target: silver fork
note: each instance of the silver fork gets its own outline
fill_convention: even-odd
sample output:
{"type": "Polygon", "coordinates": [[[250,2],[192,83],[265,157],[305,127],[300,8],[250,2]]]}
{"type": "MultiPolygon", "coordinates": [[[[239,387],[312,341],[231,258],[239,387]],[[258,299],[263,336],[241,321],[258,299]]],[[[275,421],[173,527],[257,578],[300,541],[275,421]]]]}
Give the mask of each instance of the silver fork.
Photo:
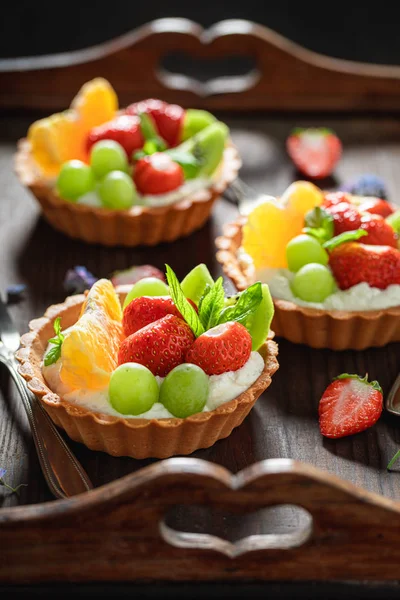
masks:
{"type": "Polygon", "coordinates": [[[28,389],[23,379],[17,371],[18,363],[14,355],[20,345],[20,336],[12,321],[5,304],[0,297],[0,362],[4,364],[12,376],[18,390],[26,412],[43,474],[50,490],[58,498],[65,498],[85,492],[94,488],[87,474],[62,437],[39,401],[28,389]]]}

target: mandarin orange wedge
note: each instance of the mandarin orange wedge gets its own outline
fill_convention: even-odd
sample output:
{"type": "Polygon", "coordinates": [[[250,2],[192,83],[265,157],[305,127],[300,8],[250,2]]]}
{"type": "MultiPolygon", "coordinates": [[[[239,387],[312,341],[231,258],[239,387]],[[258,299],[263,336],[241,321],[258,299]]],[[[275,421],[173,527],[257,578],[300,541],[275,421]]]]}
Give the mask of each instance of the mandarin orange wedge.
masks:
{"type": "Polygon", "coordinates": [[[53,177],[57,175],[62,163],[71,159],[79,159],[87,162],[86,139],[89,132],[93,127],[113,119],[118,109],[118,100],[115,92],[109,82],[102,78],[96,78],[83,86],[72,102],[70,109],[50,116],[33,123],[29,129],[27,138],[31,145],[32,155],[36,163],[45,175],[53,177]]]}
{"type": "Polygon", "coordinates": [[[245,252],[250,255],[256,268],[287,268],[286,251],[286,245],[294,237],[302,232],[305,214],[314,207],[320,205],[323,200],[323,194],[316,186],[308,182],[299,181],[292,183],[280,199],[271,199],[259,204],[248,214],[247,221],[243,227],[243,235],[242,246],[245,252]]]}
{"type": "Polygon", "coordinates": [[[122,312],[118,297],[110,281],[102,278],[93,285],[84,302],[81,315],[77,322],[66,332],[61,348],[62,365],[60,371],[61,381],[72,388],[79,389],[95,390],[104,388],[108,385],[111,373],[117,366],[118,349],[124,337],[121,324],[122,312]]]}

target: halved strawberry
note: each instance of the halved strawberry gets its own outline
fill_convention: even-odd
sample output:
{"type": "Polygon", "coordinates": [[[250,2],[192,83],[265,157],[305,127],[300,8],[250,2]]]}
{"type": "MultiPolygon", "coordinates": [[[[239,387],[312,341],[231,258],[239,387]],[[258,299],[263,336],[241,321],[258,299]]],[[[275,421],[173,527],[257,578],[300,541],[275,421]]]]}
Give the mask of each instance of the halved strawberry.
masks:
{"type": "MultiPolygon", "coordinates": [[[[182,318],[182,315],[170,297],[157,297],[142,296],[133,299],[124,309],[122,323],[125,336],[129,336],[144,327],[164,317],[169,314],[182,318]]],[[[197,312],[197,307],[189,298],[188,300],[197,312]]]]}
{"type": "Polygon", "coordinates": [[[391,225],[380,215],[365,213],[361,218],[360,228],[367,231],[368,235],[360,239],[360,243],[371,245],[386,246],[390,246],[397,249],[397,235],[391,225]]]}
{"type": "Polygon", "coordinates": [[[118,142],[124,149],[130,161],[133,152],[141,148],[144,144],[144,140],[140,126],[140,120],[137,116],[121,115],[112,120],[93,128],[89,133],[87,139],[87,151],[89,152],[92,146],[97,142],[101,140],[113,140],[118,142]]]}
{"type": "Polygon", "coordinates": [[[212,328],[207,331],[198,337],[192,346],[186,351],[185,358],[186,362],[193,363],[200,367],[209,375],[218,375],[230,371],[235,371],[243,367],[250,357],[252,345],[252,339],[246,328],[238,322],[231,321],[212,328]]]}
{"type": "Polygon", "coordinates": [[[394,212],[394,210],[390,203],[385,200],[378,198],[372,198],[367,198],[358,206],[360,212],[367,212],[373,214],[377,214],[385,218],[390,215],[394,212]]]}
{"type": "Polygon", "coordinates": [[[317,179],[329,176],[332,172],[342,154],[342,145],[338,137],[331,130],[323,128],[314,128],[304,129],[296,128],[288,138],[286,144],[288,153],[298,170],[309,177],[317,179]]]}
{"type": "Polygon", "coordinates": [[[124,340],[119,348],[118,359],[118,365],[128,362],[135,362],[144,365],[155,375],[164,377],[175,367],[184,362],[184,354],[194,341],[194,334],[188,325],[180,318],[172,314],[168,315],[144,327],[124,340]]]}
{"type": "Polygon", "coordinates": [[[321,434],[330,438],[338,438],[360,432],[372,426],[379,418],[382,412],[383,400],[382,389],[377,381],[368,382],[367,375],[363,378],[357,375],[345,373],[336,378],[326,389],[319,403],[319,421],[321,434]]]}
{"type": "Polygon", "coordinates": [[[326,207],[325,210],[331,214],[334,220],[334,234],[336,236],[347,231],[357,230],[361,224],[361,215],[357,207],[345,201],[326,207]]]}
{"type": "Polygon", "coordinates": [[[172,105],[157,99],[148,99],[143,101],[132,104],[126,108],[126,114],[135,115],[142,113],[150,114],[154,121],[159,134],[167,143],[169,147],[174,147],[179,143],[181,130],[183,125],[183,121],[185,113],[184,109],[178,105],[172,105]]]}

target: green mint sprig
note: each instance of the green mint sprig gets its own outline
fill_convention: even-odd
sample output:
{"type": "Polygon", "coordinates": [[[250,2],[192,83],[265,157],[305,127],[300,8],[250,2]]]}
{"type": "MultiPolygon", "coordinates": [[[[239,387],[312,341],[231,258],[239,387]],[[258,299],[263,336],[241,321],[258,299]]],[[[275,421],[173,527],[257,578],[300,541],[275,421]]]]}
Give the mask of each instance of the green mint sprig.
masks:
{"type": "Polygon", "coordinates": [[[47,353],[44,358],[44,365],[48,366],[57,362],[61,355],[61,347],[64,340],[64,336],[61,332],[61,318],[57,317],[54,322],[54,329],[56,336],[50,339],[49,343],[53,344],[53,346],[47,353]]]}
{"type": "Polygon", "coordinates": [[[145,142],[142,149],[133,153],[133,159],[136,161],[146,156],[166,150],[167,146],[164,140],[158,135],[151,117],[146,113],[143,112],[138,114],[140,121],[140,128],[145,142]]]}
{"type": "Polygon", "coordinates": [[[368,234],[366,230],[361,229],[356,230],[348,231],[343,233],[336,236],[322,244],[323,248],[329,251],[331,251],[335,248],[343,243],[351,241],[355,241],[368,234]]]}
{"type": "Polygon", "coordinates": [[[308,212],[305,216],[305,226],[303,229],[303,233],[310,235],[316,238],[321,244],[331,239],[334,234],[334,221],[333,216],[324,209],[318,206],[308,212]]]}
{"type": "Polygon", "coordinates": [[[230,321],[236,321],[246,326],[247,319],[256,311],[262,300],[262,287],[261,282],[256,282],[241,293],[237,302],[235,305],[226,307],[221,312],[219,317],[218,324],[224,323],[230,321]]]}
{"type": "Polygon", "coordinates": [[[198,308],[200,320],[205,330],[211,329],[219,323],[220,316],[225,304],[225,296],[223,286],[223,280],[221,276],[214,284],[207,289],[200,300],[198,308]]]}
{"type": "Polygon", "coordinates": [[[183,150],[178,147],[166,151],[166,154],[175,162],[179,164],[182,168],[184,173],[185,179],[192,179],[197,177],[202,166],[202,160],[194,153],[183,150]]]}
{"type": "Polygon", "coordinates": [[[197,337],[204,333],[204,328],[200,320],[198,315],[193,307],[186,298],[181,288],[178,278],[170,266],[166,264],[166,276],[172,299],[184,319],[192,330],[195,336],[197,337]]]}

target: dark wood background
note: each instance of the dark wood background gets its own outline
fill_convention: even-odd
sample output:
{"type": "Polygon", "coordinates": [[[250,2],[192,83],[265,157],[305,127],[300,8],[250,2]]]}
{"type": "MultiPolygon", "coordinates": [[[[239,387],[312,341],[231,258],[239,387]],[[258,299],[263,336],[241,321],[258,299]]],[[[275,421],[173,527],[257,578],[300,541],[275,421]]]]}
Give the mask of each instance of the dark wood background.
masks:
{"type": "MultiPolygon", "coordinates": [[[[280,368],[271,385],[241,427],[209,449],[196,452],[195,456],[224,466],[234,472],[264,458],[289,457],[315,465],[367,489],[393,499],[400,500],[400,464],[393,473],[386,472],[386,465],[400,445],[400,420],[385,413],[376,426],[361,434],[335,441],[322,439],[318,430],[317,407],[322,391],[334,376],[344,371],[366,374],[379,381],[387,394],[398,372],[400,364],[398,344],[362,352],[333,352],[326,350],[314,350],[279,340],[280,368]]],[[[63,280],[66,270],[74,265],[83,264],[99,277],[108,276],[113,270],[125,268],[133,264],[150,263],[162,268],[165,262],[171,263],[181,277],[198,262],[205,262],[216,277],[221,271],[215,259],[214,239],[221,231],[221,225],[237,216],[236,207],[225,198],[218,202],[211,220],[203,229],[188,239],[150,249],[106,249],[73,241],[54,231],[41,219],[35,201],[20,185],[13,173],[13,157],[16,141],[23,135],[35,115],[23,116],[2,114],[0,120],[0,290],[3,295],[9,283],[26,283],[28,287],[26,299],[10,309],[21,333],[27,330],[28,320],[42,314],[48,305],[64,299],[63,280]]],[[[383,118],[342,116],[338,118],[300,116],[276,116],[248,118],[220,115],[231,127],[233,139],[243,156],[242,179],[258,189],[273,194],[280,194],[289,183],[298,177],[284,151],[285,138],[294,125],[332,126],[344,142],[344,156],[333,178],[323,184],[332,188],[349,178],[366,172],[378,174],[386,180],[391,201],[398,201],[400,144],[400,121],[394,117],[383,118]]],[[[12,484],[26,483],[19,496],[10,494],[0,486],[0,508],[52,500],[43,480],[23,410],[5,372],[0,370],[0,466],[8,469],[7,480],[12,484]]],[[[235,540],[249,533],[292,531],[302,523],[303,515],[291,508],[275,508],[240,519],[218,513],[210,514],[203,510],[182,511],[178,509],[170,516],[170,523],[182,529],[209,532],[235,540]]],[[[80,444],[70,443],[97,487],[152,462],[113,457],[89,451],[80,444]]],[[[329,597],[327,590],[320,592],[311,586],[304,597],[329,597]]],[[[279,597],[293,597],[307,589],[300,585],[291,595],[279,597]]],[[[375,593],[375,588],[370,586],[367,594],[375,593]]],[[[380,590],[377,595],[364,597],[383,597],[380,590]]],[[[371,561],[376,550],[371,548],[371,561]]],[[[328,588],[335,593],[339,588],[328,588]]]]}

